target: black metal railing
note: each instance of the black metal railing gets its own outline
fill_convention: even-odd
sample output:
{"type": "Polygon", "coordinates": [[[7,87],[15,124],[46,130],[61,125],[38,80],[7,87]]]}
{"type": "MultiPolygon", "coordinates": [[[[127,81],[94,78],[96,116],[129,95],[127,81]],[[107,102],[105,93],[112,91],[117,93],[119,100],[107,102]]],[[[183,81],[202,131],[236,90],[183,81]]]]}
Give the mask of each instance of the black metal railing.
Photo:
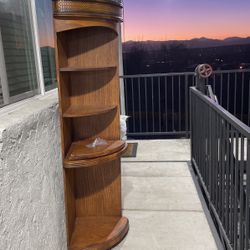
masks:
{"type": "Polygon", "coordinates": [[[250,70],[228,70],[226,71],[215,71],[212,77],[208,79],[207,83],[211,85],[214,93],[218,98],[220,105],[247,125],[250,126],[250,97],[249,99],[250,93],[250,70]]]}
{"type": "Polygon", "coordinates": [[[204,192],[207,203],[222,240],[226,249],[239,250],[245,250],[250,249],[250,152],[250,128],[226,110],[220,105],[210,98],[203,94],[193,86],[190,91],[191,135],[191,153],[192,163],[204,192]]]}
{"type": "MultiPolygon", "coordinates": [[[[185,73],[172,73],[141,75],[131,75],[121,76],[124,80],[125,103],[126,115],[130,116],[128,123],[128,136],[142,138],[146,136],[152,138],[173,135],[177,135],[189,137],[190,126],[189,125],[189,88],[195,84],[195,77],[194,72],[187,72],[185,73]]],[[[220,104],[230,112],[250,126],[250,100],[248,97],[250,94],[250,70],[228,70],[226,71],[215,71],[212,76],[208,81],[218,98],[220,104]]]]}

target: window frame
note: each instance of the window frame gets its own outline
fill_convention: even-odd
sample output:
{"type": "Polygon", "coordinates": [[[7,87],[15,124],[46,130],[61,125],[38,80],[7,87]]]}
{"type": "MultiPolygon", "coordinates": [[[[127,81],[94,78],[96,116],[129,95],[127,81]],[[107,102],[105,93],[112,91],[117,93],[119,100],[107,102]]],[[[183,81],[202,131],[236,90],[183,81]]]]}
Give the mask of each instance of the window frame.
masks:
{"type": "MultiPolygon", "coordinates": [[[[39,38],[38,24],[36,4],[35,0],[29,0],[28,2],[30,18],[31,22],[31,30],[32,34],[31,34],[33,42],[34,50],[35,63],[37,83],[37,93],[34,94],[34,91],[29,91],[10,97],[9,94],[9,90],[8,83],[3,84],[1,83],[3,99],[3,107],[0,103],[0,110],[3,111],[7,107],[10,109],[12,105],[15,107],[20,103],[20,104],[27,101],[27,99],[46,95],[47,93],[54,92],[57,87],[46,91],[45,86],[44,76],[43,69],[41,52],[39,38]]],[[[0,43],[0,62],[1,70],[3,71],[2,76],[3,82],[5,81],[7,76],[6,74],[4,52],[2,47],[0,43]]],[[[0,30],[0,40],[1,38],[1,28],[0,30]]]]}
{"type": "Polygon", "coordinates": [[[36,6],[35,0],[30,0],[30,12],[31,16],[32,24],[31,23],[33,34],[33,39],[35,50],[35,57],[37,73],[38,86],[40,87],[40,93],[41,95],[45,95],[45,85],[43,72],[42,61],[40,46],[39,41],[38,23],[37,19],[36,6]]]}

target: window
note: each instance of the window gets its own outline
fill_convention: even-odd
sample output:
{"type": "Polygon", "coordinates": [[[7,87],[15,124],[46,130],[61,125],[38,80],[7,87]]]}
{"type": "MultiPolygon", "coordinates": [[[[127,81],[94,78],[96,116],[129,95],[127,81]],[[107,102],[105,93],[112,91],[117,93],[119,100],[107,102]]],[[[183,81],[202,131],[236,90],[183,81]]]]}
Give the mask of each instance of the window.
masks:
{"type": "Polygon", "coordinates": [[[39,94],[44,93],[44,89],[49,90],[56,87],[55,52],[54,45],[53,28],[52,1],[49,0],[25,0],[0,0],[0,107],[39,94]],[[36,6],[36,14],[35,10],[34,6],[36,6]]]}
{"type": "Polygon", "coordinates": [[[0,105],[5,105],[27,97],[33,96],[38,93],[38,85],[35,58],[35,52],[32,28],[30,14],[30,7],[27,1],[23,0],[16,0],[8,1],[0,0],[0,74],[0,80],[1,84],[0,93],[0,105]]]}
{"type": "Polygon", "coordinates": [[[42,63],[44,80],[45,86],[45,90],[49,90],[56,87],[56,78],[55,55],[55,48],[53,24],[53,20],[52,1],[50,0],[36,0],[36,8],[38,24],[39,38],[39,44],[40,46],[42,63]]]}

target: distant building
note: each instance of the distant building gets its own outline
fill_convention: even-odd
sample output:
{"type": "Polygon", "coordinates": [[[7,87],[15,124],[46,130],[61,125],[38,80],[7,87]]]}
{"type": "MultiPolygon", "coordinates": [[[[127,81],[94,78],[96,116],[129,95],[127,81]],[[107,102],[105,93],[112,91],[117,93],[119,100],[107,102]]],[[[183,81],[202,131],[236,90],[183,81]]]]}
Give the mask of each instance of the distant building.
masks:
{"type": "Polygon", "coordinates": [[[52,89],[53,88],[56,86],[56,74],[55,59],[54,61],[55,55],[55,49],[51,47],[41,47],[41,53],[43,69],[44,80],[45,82],[45,87],[48,88],[52,89]]]}

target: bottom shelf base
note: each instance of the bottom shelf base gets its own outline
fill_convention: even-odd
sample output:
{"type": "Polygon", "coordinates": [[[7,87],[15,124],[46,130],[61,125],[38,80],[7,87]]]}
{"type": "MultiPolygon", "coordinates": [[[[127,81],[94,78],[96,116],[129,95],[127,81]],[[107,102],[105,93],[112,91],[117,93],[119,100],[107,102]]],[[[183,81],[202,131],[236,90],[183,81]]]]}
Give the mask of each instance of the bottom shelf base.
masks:
{"type": "Polygon", "coordinates": [[[75,229],[73,233],[70,246],[70,250],[106,250],[118,244],[126,235],[128,231],[129,227],[129,223],[127,217],[110,217],[90,217],[76,218],[75,229]]]}

